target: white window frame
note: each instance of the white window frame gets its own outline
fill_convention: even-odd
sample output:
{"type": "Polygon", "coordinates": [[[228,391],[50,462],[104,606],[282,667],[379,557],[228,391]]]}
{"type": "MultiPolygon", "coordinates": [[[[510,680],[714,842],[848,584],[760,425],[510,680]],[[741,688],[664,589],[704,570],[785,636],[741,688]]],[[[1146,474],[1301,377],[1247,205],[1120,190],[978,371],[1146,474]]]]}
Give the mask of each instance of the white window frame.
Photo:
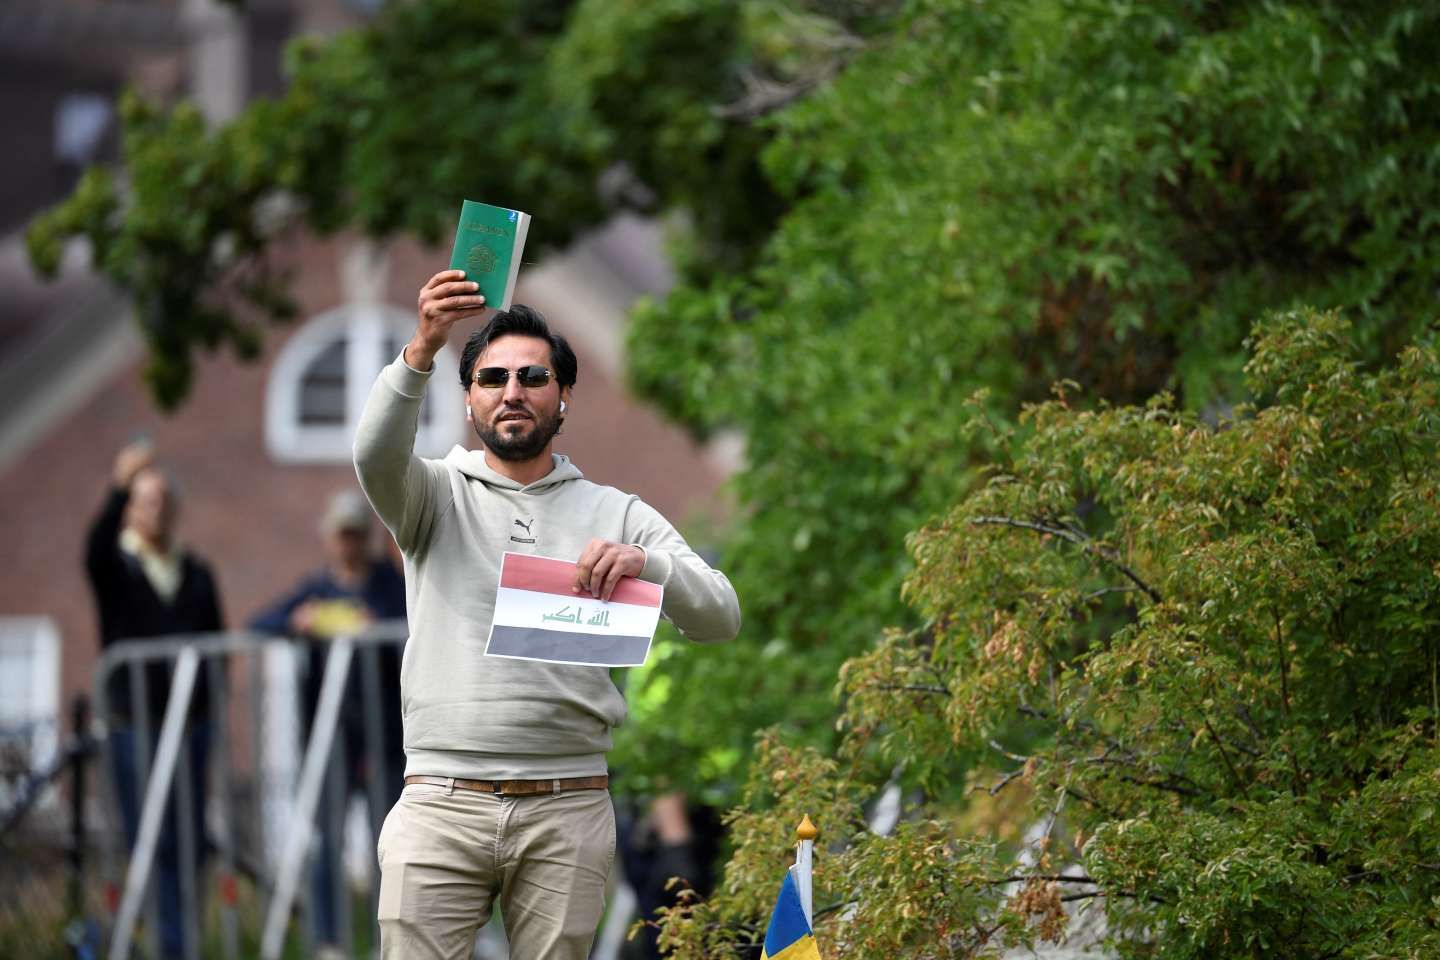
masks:
{"type": "MultiPolygon", "coordinates": [[[[378,372],[396,357],[382,355],[382,343],[387,332],[400,344],[407,343],[414,329],[413,312],[385,304],[349,304],[326,311],[309,320],[286,342],[269,373],[265,403],[265,445],[272,459],[285,464],[351,463],[354,433],[361,412],[378,372]],[[347,339],[345,379],[345,414],[343,425],[303,424],[300,419],[301,382],[309,365],[341,336],[347,339]]],[[[428,397],[429,422],[420,424],[414,449],[420,456],[441,457],[463,438],[463,400],[458,383],[458,367],[453,348],[447,347],[437,354],[428,397]]]]}

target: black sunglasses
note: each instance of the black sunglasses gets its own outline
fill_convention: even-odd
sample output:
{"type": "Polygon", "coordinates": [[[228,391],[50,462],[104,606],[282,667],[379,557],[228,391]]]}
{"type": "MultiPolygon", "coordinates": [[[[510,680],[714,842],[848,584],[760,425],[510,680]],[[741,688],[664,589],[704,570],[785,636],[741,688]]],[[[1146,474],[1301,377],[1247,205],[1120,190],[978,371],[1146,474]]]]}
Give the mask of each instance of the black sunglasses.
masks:
{"type": "MultiPolygon", "coordinates": [[[[529,365],[516,369],[514,372],[520,385],[527,388],[536,388],[545,386],[551,379],[551,371],[541,365],[529,365]]],[[[511,371],[503,367],[486,367],[475,370],[473,382],[482,388],[501,388],[508,382],[511,371]]]]}

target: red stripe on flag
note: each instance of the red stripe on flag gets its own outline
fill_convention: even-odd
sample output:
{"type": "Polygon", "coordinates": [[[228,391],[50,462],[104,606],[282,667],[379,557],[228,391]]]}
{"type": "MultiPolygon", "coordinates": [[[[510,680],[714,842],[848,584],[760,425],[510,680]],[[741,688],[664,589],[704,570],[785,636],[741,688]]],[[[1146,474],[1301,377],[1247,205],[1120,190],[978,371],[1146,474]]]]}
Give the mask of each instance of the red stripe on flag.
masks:
{"type": "MultiPolygon", "coordinates": [[[[574,589],[575,564],[549,558],[508,553],[503,557],[500,587],[527,590],[543,593],[576,596],[574,589]]],[[[660,606],[661,589],[658,585],[624,576],[618,583],[610,598],[612,602],[654,607],[660,606]]]]}

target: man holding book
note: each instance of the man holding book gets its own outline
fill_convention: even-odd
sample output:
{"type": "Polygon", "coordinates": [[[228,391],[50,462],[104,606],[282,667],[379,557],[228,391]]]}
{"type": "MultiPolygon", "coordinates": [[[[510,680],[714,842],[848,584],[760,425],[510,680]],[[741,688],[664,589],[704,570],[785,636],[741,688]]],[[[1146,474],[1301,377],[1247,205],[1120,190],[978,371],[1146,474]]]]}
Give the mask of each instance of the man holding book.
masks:
{"type": "Polygon", "coordinates": [[[603,892],[615,851],[614,814],[607,788],[605,755],[626,708],[605,667],[485,656],[504,552],[574,560],[573,596],[607,602],[624,576],[662,585],[661,613],[693,641],[720,642],[733,638],[739,627],[738,599],[724,575],[708,566],[658,512],[633,495],[589,482],[566,457],[552,453],[577,377],[575,354],[535,310],[519,305],[496,314],[466,342],[460,364],[463,401],[483,450],[455,449],[441,461],[417,458],[412,445],[432,362],[458,322],[483,314],[485,299],[459,269],[436,274],[420,291],[418,328],[399,358],[380,373],[357,429],[354,457],[363,488],[404,555],[411,632],[402,670],[407,785],[379,835],[381,942],[384,957],[469,958],[476,932],[499,904],[514,958],[586,958],[603,910],[603,892]]]}

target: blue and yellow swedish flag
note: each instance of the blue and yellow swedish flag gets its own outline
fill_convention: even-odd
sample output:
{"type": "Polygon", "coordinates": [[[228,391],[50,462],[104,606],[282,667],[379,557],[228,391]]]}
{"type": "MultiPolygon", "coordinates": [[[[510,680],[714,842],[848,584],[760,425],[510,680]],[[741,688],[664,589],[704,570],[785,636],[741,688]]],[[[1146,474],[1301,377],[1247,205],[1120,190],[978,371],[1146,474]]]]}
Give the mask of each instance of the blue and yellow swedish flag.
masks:
{"type": "Polygon", "coordinates": [[[809,923],[805,915],[791,871],[787,871],[766,933],[761,960],[820,960],[820,955],[809,923]]]}

